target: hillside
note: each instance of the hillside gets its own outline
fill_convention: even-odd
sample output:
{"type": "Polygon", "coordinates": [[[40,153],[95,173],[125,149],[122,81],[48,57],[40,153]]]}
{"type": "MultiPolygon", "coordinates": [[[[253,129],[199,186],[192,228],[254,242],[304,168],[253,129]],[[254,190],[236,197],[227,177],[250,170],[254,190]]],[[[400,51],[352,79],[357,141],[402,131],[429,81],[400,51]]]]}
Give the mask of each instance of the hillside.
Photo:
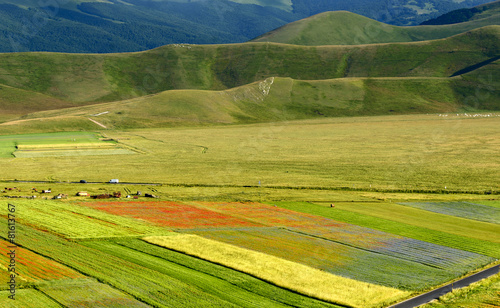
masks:
{"type": "Polygon", "coordinates": [[[496,1],[471,8],[466,8],[452,11],[435,18],[422,23],[422,25],[442,25],[453,24],[482,19],[488,18],[492,16],[500,14],[500,1],[496,1]]]}
{"type": "MultiPolygon", "coordinates": [[[[145,52],[112,54],[9,53],[0,55],[0,107],[3,111],[1,121],[22,120],[23,130],[88,128],[94,125],[87,117],[108,111],[97,120],[107,127],[125,128],[149,126],[156,127],[191,124],[262,122],[320,117],[391,114],[451,112],[463,110],[500,110],[496,80],[500,79],[500,26],[489,26],[444,39],[422,42],[340,46],[303,46],[272,43],[252,43],[221,45],[170,45],[145,52]]],[[[2,125],[2,131],[17,130],[16,125],[2,125]]]]}
{"type": "Polygon", "coordinates": [[[431,40],[449,37],[458,34],[489,25],[500,25],[500,13],[491,14],[484,18],[462,23],[451,25],[402,27],[385,24],[353,13],[342,11],[344,12],[327,12],[294,22],[272,31],[257,38],[251,41],[258,42],[272,42],[290,44],[314,46],[321,45],[349,45],[383,43],[402,42],[409,42],[431,40]]]}
{"type": "MultiPolygon", "coordinates": [[[[294,80],[290,78],[268,78],[262,81],[223,91],[189,90],[170,90],[153,95],[122,101],[33,113],[18,120],[0,124],[0,130],[4,133],[20,131],[28,132],[89,130],[100,128],[88,119],[95,120],[109,129],[120,129],[218,124],[232,124],[287,121],[302,119],[350,116],[365,116],[399,114],[440,113],[487,110],[500,110],[498,91],[487,92],[488,100],[469,101],[477,88],[477,76],[467,75],[463,77],[446,78],[344,78],[316,81],[294,80]]],[[[498,77],[500,61],[490,67],[498,77]]]]}
{"type": "Polygon", "coordinates": [[[429,0],[417,2],[413,0],[399,0],[388,2],[365,0],[342,1],[338,0],[211,0],[203,1],[169,0],[152,1],[138,0],[114,0],[110,1],[92,0],[74,0],[47,2],[32,0],[0,0],[0,52],[33,51],[43,51],[85,53],[104,53],[142,51],[168,44],[179,43],[204,44],[237,43],[247,41],[286,24],[326,11],[347,10],[384,22],[397,25],[413,25],[452,10],[471,6],[487,2],[483,0],[429,0]]]}
{"type": "Polygon", "coordinates": [[[99,102],[119,100],[157,93],[167,90],[181,89],[222,90],[244,85],[271,77],[287,77],[304,80],[318,80],[345,77],[448,77],[463,69],[491,59],[500,54],[500,26],[490,26],[445,39],[413,43],[380,44],[357,46],[322,46],[314,47],[266,43],[254,43],[219,45],[170,45],[144,52],[115,54],[10,53],[0,55],[0,84],[40,93],[68,101],[79,103],[99,102]]]}

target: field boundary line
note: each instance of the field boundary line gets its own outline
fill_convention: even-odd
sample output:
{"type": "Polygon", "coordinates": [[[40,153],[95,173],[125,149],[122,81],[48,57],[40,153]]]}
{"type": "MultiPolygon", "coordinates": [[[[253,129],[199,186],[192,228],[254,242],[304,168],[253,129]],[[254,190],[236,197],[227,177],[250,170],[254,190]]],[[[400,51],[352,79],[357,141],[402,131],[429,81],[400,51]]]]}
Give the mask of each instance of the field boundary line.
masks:
{"type": "Polygon", "coordinates": [[[451,283],[439,288],[414,297],[394,305],[387,307],[390,308],[413,308],[425,304],[446,294],[451,292],[455,289],[462,288],[468,286],[473,283],[484,279],[496,274],[500,272],[500,265],[498,264],[494,266],[451,283]]]}

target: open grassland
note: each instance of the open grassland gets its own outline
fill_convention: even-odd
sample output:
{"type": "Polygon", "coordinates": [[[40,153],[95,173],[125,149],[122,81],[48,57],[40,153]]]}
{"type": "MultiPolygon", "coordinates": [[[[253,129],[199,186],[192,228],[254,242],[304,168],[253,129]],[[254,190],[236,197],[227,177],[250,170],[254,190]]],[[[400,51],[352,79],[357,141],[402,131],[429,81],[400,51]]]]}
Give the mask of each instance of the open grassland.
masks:
{"type": "Polygon", "coordinates": [[[500,180],[500,158],[497,154],[500,144],[499,117],[473,117],[450,115],[446,117],[435,115],[363,117],[299,121],[235,126],[117,131],[106,131],[107,135],[126,146],[146,152],[140,155],[121,155],[119,160],[109,155],[80,157],[77,161],[71,157],[26,159],[22,158],[0,158],[2,165],[1,179],[74,181],[81,179],[103,182],[113,178],[128,182],[147,182],[182,185],[243,186],[268,187],[313,188],[329,189],[336,188],[394,190],[405,192],[433,191],[437,192],[498,191],[500,180]]]}
{"type": "MultiPolygon", "coordinates": [[[[330,208],[330,204],[319,205],[306,202],[273,202],[282,207],[297,211],[312,214],[336,220],[370,228],[431,243],[486,255],[498,259],[500,256],[500,244],[491,241],[498,238],[494,232],[490,232],[490,237],[483,240],[473,238],[474,233],[459,235],[454,234],[453,230],[449,233],[445,231],[434,228],[427,228],[410,221],[398,221],[393,218],[393,213],[384,217],[377,216],[373,216],[369,213],[363,214],[359,212],[354,212],[349,210],[352,203],[335,203],[335,209],[330,208]]],[[[426,216],[427,220],[419,220],[423,224],[438,225],[439,221],[431,220],[433,216],[426,216]]],[[[411,220],[415,223],[419,219],[415,217],[411,220]]],[[[498,225],[488,224],[495,228],[498,225]]]]}
{"type": "Polygon", "coordinates": [[[47,95],[41,94],[31,90],[24,90],[0,84],[0,102],[2,113],[0,116],[0,123],[8,119],[15,118],[37,111],[58,109],[78,106],[80,104],[73,103],[60,99],[55,98],[47,95]]]}
{"type": "Polygon", "coordinates": [[[144,239],[149,242],[182,252],[245,272],[275,284],[310,296],[353,307],[369,307],[393,301],[408,295],[407,292],[357,281],[325,273],[321,271],[279,258],[211,240],[193,235],[178,235],[167,237],[148,237],[144,239]],[[357,295],[363,293],[363,298],[357,295]]]}
{"type": "Polygon", "coordinates": [[[286,25],[263,35],[251,41],[254,42],[270,42],[290,44],[315,46],[320,45],[354,45],[384,43],[421,41],[444,38],[485,26],[496,24],[500,24],[500,15],[498,11],[470,22],[458,23],[449,25],[429,26],[422,26],[402,27],[385,24],[372,19],[349,12],[336,11],[318,14],[286,25]]]}
{"type": "Polygon", "coordinates": [[[500,209],[492,206],[485,205],[468,202],[406,202],[400,204],[424,210],[453,216],[476,220],[497,224],[500,224],[500,209]]]}
{"type": "MultiPolygon", "coordinates": [[[[43,200],[17,200],[9,202],[16,206],[17,210],[18,221],[22,223],[33,225],[43,230],[47,230],[64,236],[70,238],[96,238],[126,236],[137,236],[151,234],[164,234],[169,231],[145,222],[109,214],[86,207],[59,201],[43,200]]],[[[6,216],[7,202],[1,200],[0,204],[3,206],[2,211],[6,216]]]]}
{"type": "Polygon", "coordinates": [[[500,285],[500,274],[496,274],[496,275],[479,282],[474,283],[467,287],[455,290],[452,292],[441,297],[437,301],[421,306],[423,308],[452,308],[456,307],[469,308],[479,308],[498,307],[499,303],[500,285]]]}

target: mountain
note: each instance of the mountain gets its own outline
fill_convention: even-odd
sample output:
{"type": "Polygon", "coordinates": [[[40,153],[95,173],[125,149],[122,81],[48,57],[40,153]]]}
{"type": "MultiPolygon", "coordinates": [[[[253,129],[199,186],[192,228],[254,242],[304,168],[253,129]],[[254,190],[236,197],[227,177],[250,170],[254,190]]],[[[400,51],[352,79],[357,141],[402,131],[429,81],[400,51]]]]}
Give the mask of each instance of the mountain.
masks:
{"type": "Polygon", "coordinates": [[[289,44],[316,46],[319,45],[349,45],[382,43],[423,41],[444,38],[478,28],[490,25],[500,25],[500,13],[490,14],[486,17],[452,25],[402,27],[385,24],[356,14],[344,11],[337,11],[335,12],[326,12],[291,23],[263,35],[253,40],[255,42],[273,42],[289,44]]]}
{"type": "Polygon", "coordinates": [[[500,26],[488,26],[444,39],[422,42],[340,46],[302,46],[273,43],[252,43],[221,45],[170,45],[143,52],[112,54],[10,53],[0,54],[0,107],[4,116],[1,130],[16,129],[17,125],[29,125],[23,129],[72,129],[90,125],[87,117],[109,111],[98,118],[107,126],[121,128],[191,124],[264,122],[318,117],[431,112],[453,112],[461,110],[500,110],[500,92],[496,81],[500,79],[500,26]]]}
{"type": "Polygon", "coordinates": [[[31,51],[47,51],[81,53],[102,53],[140,51],[175,43],[210,44],[244,42],[291,22],[327,11],[344,10],[354,12],[384,22],[397,25],[413,25],[451,10],[487,2],[483,0],[401,0],[383,1],[361,0],[178,0],[56,0],[47,2],[36,0],[0,0],[0,52],[31,51]]]}
{"type": "Polygon", "coordinates": [[[448,13],[442,15],[434,19],[428,20],[420,24],[424,25],[444,25],[460,23],[485,19],[491,18],[491,16],[496,16],[500,15],[500,1],[496,1],[487,4],[481,5],[471,8],[466,8],[452,11],[448,13]]]}

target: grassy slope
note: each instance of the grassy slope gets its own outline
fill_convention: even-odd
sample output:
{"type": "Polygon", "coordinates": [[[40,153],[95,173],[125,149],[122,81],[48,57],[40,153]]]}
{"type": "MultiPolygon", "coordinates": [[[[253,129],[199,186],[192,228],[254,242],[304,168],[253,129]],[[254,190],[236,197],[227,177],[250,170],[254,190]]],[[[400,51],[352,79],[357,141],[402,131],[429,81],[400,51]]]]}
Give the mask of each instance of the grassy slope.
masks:
{"type": "Polygon", "coordinates": [[[430,25],[429,24],[435,25],[439,24],[440,25],[461,23],[469,21],[483,19],[500,13],[500,1],[494,1],[488,3],[471,8],[465,8],[451,11],[434,19],[428,20],[422,24],[430,25]]]}
{"type": "Polygon", "coordinates": [[[4,85],[0,85],[0,103],[2,111],[0,117],[0,121],[14,117],[18,117],[29,113],[44,110],[50,110],[77,106],[77,104],[66,101],[32,91],[24,90],[4,85]]]}
{"type": "Polygon", "coordinates": [[[477,6],[477,8],[481,11],[473,15],[472,20],[473,20],[485,18],[491,16],[495,14],[499,14],[500,12],[500,1],[497,0],[492,2],[477,6]]]}
{"type": "Polygon", "coordinates": [[[479,75],[463,78],[415,78],[407,79],[385,78],[349,78],[315,81],[294,80],[289,78],[269,78],[263,81],[224,91],[182,90],[167,91],[157,94],[129,100],[53,111],[38,112],[24,117],[21,121],[8,122],[0,126],[0,133],[33,132],[39,131],[100,129],[99,125],[89,122],[89,117],[108,127],[116,129],[150,127],[166,127],[183,125],[230,124],[296,120],[301,119],[347,116],[367,116],[393,114],[441,113],[500,109],[498,103],[500,96],[499,91],[489,91],[487,78],[483,80],[485,89],[479,97],[475,95],[478,84],[474,79],[483,77],[479,75]],[[109,113],[94,117],[90,115],[108,111],[109,113]]]}
{"type": "Polygon", "coordinates": [[[494,81],[499,74],[499,61],[485,62],[497,58],[500,48],[500,26],[491,26],[446,39],[416,43],[387,44],[354,46],[328,46],[312,47],[259,43],[202,46],[174,45],[139,53],[99,55],[84,55],[45,53],[0,54],[0,82],[5,84],[0,91],[0,104],[6,111],[0,120],[6,121],[33,111],[56,108],[54,112],[29,117],[51,117],[45,121],[14,122],[15,126],[2,126],[2,133],[17,131],[21,128],[29,131],[77,128],[82,129],[99,129],[97,125],[81,117],[111,109],[111,113],[96,119],[114,128],[155,127],[177,124],[222,123],[237,123],[301,119],[311,117],[443,112],[455,112],[464,107],[468,110],[498,110],[498,95],[494,81]],[[57,108],[93,104],[98,101],[118,101],[113,104],[67,110],[57,108]],[[470,71],[461,78],[445,78],[457,72],[470,71]],[[208,92],[199,90],[223,90],[239,86],[243,87],[221,92],[208,92]],[[284,76],[292,79],[276,78],[271,86],[269,77],[284,76]],[[339,79],[339,77],[353,77],[366,79],[339,79]],[[194,89],[169,92],[164,91],[173,89],[194,89]]]}
{"type": "Polygon", "coordinates": [[[0,83],[37,92],[75,102],[110,101],[156,93],[173,89],[192,89],[219,90],[244,85],[270,77],[289,77],[294,79],[315,80],[342,77],[447,77],[460,70],[498,55],[500,48],[500,26],[491,26],[447,39],[416,43],[357,46],[334,46],[312,47],[259,43],[223,45],[181,46],[171,45],[140,53],[97,55],[79,55],[48,53],[34,53],[0,54],[0,83]]]}
{"type": "Polygon", "coordinates": [[[472,21],[450,25],[401,27],[385,24],[353,13],[340,11],[322,13],[286,25],[252,40],[254,42],[272,42],[290,44],[314,46],[321,45],[350,45],[384,43],[421,41],[445,38],[454,35],[489,25],[496,25],[500,24],[500,14],[496,11],[491,12],[486,16],[486,10],[482,18],[478,18],[472,21]]]}

